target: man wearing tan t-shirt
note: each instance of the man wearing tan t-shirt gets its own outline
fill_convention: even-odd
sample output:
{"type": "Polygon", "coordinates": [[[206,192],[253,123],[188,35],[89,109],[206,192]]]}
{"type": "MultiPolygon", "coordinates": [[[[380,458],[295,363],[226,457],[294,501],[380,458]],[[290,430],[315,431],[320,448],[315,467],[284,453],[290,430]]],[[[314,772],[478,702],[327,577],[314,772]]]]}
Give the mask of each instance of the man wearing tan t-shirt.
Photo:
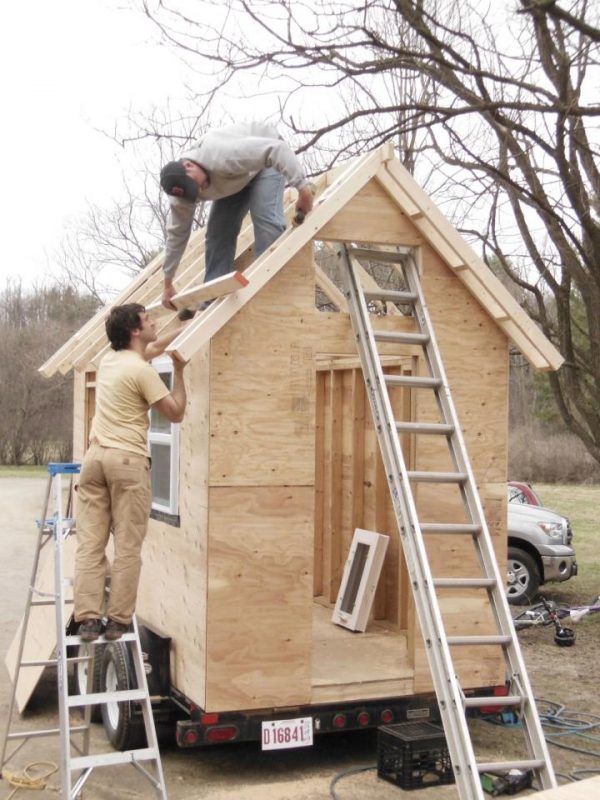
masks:
{"type": "Polygon", "coordinates": [[[83,461],[77,495],[77,549],[74,585],[74,620],[80,624],[79,631],[82,641],[94,641],[104,632],[106,640],[116,640],[127,630],[134,612],[141,566],[141,549],[146,533],[151,505],[150,464],[147,439],[149,408],[154,407],[171,422],[181,422],[185,411],[186,397],[183,375],[184,364],[173,358],[173,390],[169,391],[149,361],[161,354],[180,331],[173,332],[158,339],[154,324],[148,317],[142,304],[128,304],[112,308],[106,322],[106,330],[112,350],[103,357],[98,370],[96,384],[96,408],[90,434],[90,445],[83,461]],[[108,563],[104,552],[112,529],[114,544],[114,556],[107,610],[108,622],[104,631],[105,581],[108,563]]]}

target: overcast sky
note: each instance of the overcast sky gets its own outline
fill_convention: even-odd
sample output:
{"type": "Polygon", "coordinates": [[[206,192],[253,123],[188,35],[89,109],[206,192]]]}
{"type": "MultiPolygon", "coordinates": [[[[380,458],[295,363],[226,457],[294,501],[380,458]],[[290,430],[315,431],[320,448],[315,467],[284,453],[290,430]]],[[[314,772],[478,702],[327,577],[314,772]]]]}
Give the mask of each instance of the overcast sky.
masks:
{"type": "Polygon", "coordinates": [[[18,274],[29,284],[48,275],[52,253],[58,244],[67,220],[85,214],[86,201],[103,204],[118,196],[123,165],[126,169],[127,154],[100,131],[111,131],[117,121],[125,119],[129,107],[159,106],[183,94],[183,69],[175,56],[156,44],[154,31],[139,13],[118,9],[117,0],[17,0],[3,4],[0,20],[1,111],[0,142],[2,185],[0,208],[2,230],[1,287],[7,275],[18,274]]]}

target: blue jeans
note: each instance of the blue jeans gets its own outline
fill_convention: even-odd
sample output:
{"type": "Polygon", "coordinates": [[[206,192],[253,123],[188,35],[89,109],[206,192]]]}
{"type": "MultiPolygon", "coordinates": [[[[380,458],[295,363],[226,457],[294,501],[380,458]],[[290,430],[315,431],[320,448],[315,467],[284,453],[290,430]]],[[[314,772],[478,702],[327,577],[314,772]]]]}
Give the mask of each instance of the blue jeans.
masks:
{"type": "Polygon", "coordinates": [[[237,239],[245,215],[249,211],[253,222],[255,239],[255,253],[257,257],[285,231],[285,220],[283,212],[283,196],[285,185],[285,177],[273,168],[266,168],[260,172],[240,191],[234,195],[213,201],[207,224],[205,259],[205,282],[219,277],[233,271],[237,239]]]}

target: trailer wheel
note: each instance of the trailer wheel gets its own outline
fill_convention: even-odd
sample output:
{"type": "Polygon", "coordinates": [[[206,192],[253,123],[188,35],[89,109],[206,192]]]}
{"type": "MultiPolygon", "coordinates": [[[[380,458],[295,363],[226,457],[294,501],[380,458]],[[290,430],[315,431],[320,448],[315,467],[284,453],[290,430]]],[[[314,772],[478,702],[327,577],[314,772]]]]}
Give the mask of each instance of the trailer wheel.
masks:
{"type": "MultiPolygon", "coordinates": [[[[135,703],[111,701],[102,705],[102,720],[108,739],[114,748],[121,751],[135,749],[145,746],[146,738],[142,715],[135,713],[135,703]]],[[[109,692],[138,688],[135,676],[127,651],[127,647],[123,642],[105,646],[102,662],[101,681],[102,691],[109,692]]]]}
{"type": "MultiPolygon", "coordinates": [[[[71,694],[81,695],[85,695],[87,691],[88,670],[92,667],[93,671],[91,690],[94,693],[102,691],[102,666],[104,645],[92,645],[82,641],[79,645],[73,647],[71,655],[78,657],[86,658],[92,655],[93,659],[91,662],[87,660],[75,662],[71,678],[71,694]]],[[[90,718],[92,722],[99,722],[102,720],[101,705],[91,706],[91,714],[90,718]]]]}

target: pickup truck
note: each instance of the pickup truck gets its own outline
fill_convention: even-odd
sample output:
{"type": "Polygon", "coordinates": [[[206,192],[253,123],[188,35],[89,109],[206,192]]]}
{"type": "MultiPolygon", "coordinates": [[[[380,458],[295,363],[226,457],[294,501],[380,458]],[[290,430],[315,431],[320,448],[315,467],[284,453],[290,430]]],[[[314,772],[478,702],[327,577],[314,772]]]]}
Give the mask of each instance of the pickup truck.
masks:
{"type": "Polygon", "coordinates": [[[566,581],[577,574],[577,564],[575,552],[572,546],[572,529],[568,519],[542,506],[530,504],[522,500],[522,493],[509,485],[508,522],[508,534],[507,595],[509,603],[515,605],[526,605],[532,601],[540,585],[545,583],[566,581]]]}

